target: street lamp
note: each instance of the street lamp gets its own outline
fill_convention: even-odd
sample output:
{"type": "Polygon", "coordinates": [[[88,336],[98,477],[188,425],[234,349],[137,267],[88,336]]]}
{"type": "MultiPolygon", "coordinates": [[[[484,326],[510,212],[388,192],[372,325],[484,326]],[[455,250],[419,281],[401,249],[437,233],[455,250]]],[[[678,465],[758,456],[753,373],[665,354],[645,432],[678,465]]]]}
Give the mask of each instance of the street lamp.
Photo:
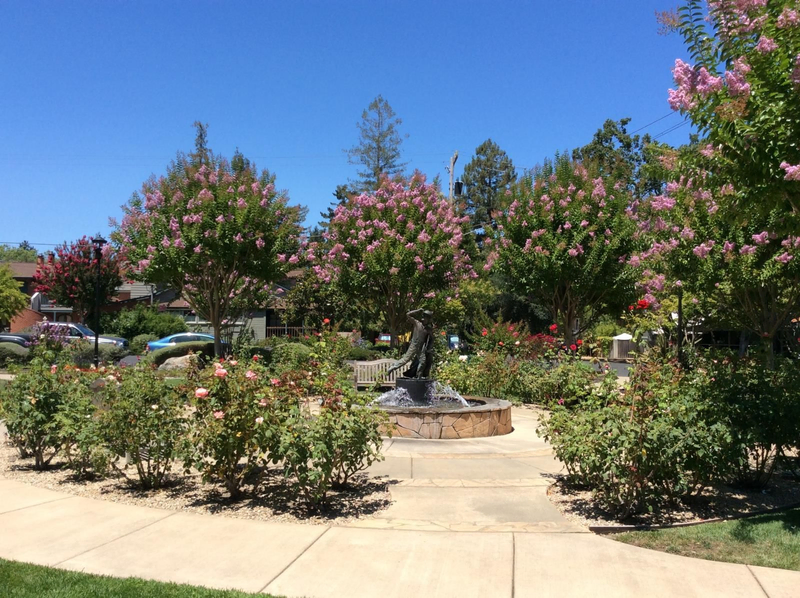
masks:
{"type": "Polygon", "coordinates": [[[454,189],[455,195],[456,197],[460,197],[462,195],[463,191],[463,183],[461,180],[457,180],[454,184],[454,189]]]}
{"type": "Polygon", "coordinates": [[[102,249],[107,241],[99,236],[91,239],[94,249],[96,263],[95,292],[95,316],[94,329],[95,335],[94,362],[95,368],[99,368],[99,337],[100,315],[100,307],[101,267],[102,249]]]}

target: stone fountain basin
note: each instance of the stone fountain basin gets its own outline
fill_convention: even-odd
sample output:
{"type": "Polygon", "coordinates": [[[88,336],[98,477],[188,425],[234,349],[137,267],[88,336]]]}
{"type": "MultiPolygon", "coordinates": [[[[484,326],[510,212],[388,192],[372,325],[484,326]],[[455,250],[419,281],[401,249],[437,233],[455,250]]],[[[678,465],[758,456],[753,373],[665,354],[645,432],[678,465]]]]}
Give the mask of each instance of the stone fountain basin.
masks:
{"type": "Polygon", "coordinates": [[[456,403],[441,403],[433,407],[381,406],[389,415],[389,422],[394,424],[393,437],[429,439],[456,439],[486,437],[504,435],[512,432],[511,411],[511,403],[505,400],[467,396],[470,407],[463,407],[456,403]]]}

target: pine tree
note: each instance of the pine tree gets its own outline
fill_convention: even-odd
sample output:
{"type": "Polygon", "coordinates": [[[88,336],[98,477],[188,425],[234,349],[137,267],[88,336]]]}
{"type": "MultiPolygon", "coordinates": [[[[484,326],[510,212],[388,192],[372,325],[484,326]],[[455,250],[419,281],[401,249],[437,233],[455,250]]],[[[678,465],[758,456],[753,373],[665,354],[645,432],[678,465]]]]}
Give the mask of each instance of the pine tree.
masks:
{"type": "Polygon", "coordinates": [[[473,230],[478,231],[478,239],[479,243],[488,231],[495,228],[493,213],[502,207],[502,198],[506,191],[516,179],[516,171],[511,160],[506,153],[492,139],[488,139],[476,148],[474,158],[464,167],[463,180],[466,196],[465,213],[470,216],[473,230]]]}
{"type": "Polygon", "coordinates": [[[353,188],[359,192],[369,192],[377,190],[382,175],[387,175],[391,178],[402,174],[407,163],[400,161],[401,153],[400,148],[403,138],[398,129],[402,121],[383,97],[379,94],[363,112],[361,122],[357,124],[359,131],[359,142],[349,150],[345,150],[349,163],[361,167],[358,173],[359,179],[353,182],[353,188]]]}

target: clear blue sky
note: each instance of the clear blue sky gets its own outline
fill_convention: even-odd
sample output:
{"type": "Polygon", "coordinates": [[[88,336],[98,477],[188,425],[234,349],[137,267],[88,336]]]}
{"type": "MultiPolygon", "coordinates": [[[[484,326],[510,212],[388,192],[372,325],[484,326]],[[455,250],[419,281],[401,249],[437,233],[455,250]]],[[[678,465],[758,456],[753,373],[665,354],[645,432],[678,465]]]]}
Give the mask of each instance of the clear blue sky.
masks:
{"type": "MultiPolygon", "coordinates": [[[[606,118],[632,117],[631,132],[671,112],[666,101],[674,59],[686,53],[679,36],[658,36],[654,11],[672,8],[671,0],[475,1],[360,0],[202,1],[70,1],[0,0],[0,242],[58,243],[109,230],[107,218],[121,216],[120,207],[150,174],[161,174],[177,151],[193,149],[195,119],[209,124],[209,143],[214,151],[230,157],[237,146],[246,156],[277,174],[277,186],[288,191],[292,203],[309,206],[309,225],[331,201],[336,185],[356,177],[342,150],[355,144],[361,111],[380,93],[403,120],[403,157],[414,167],[447,183],[445,168],[454,149],[460,151],[457,176],[480,143],[490,137],[507,152],[521,172],[559,151],[585,144],[606,118]]],[[[642,130],[656,135],[681,122],[682,116],[674,114],[642,130]]],[[[686,142],[690,127],[684,126],[660,138],[675,145],[686,142]]]]}

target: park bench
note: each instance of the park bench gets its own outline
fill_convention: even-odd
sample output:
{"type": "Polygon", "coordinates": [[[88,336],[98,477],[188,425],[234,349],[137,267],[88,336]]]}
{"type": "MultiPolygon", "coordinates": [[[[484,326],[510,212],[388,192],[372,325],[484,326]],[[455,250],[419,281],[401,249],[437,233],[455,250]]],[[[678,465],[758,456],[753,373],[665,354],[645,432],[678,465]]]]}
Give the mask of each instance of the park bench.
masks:
{"type": "Polygon", "coordinates": [[[354,369],[354,381],[356,388],[363,387],[371,387],[377,385],[383,387],[395,387],[396,383],[396,379],[401,372],[397,371],[387,374],[388,369],[397,362],[392,359],[380,359],[372,361],[350,361],[346,362],[354,369]]]}

